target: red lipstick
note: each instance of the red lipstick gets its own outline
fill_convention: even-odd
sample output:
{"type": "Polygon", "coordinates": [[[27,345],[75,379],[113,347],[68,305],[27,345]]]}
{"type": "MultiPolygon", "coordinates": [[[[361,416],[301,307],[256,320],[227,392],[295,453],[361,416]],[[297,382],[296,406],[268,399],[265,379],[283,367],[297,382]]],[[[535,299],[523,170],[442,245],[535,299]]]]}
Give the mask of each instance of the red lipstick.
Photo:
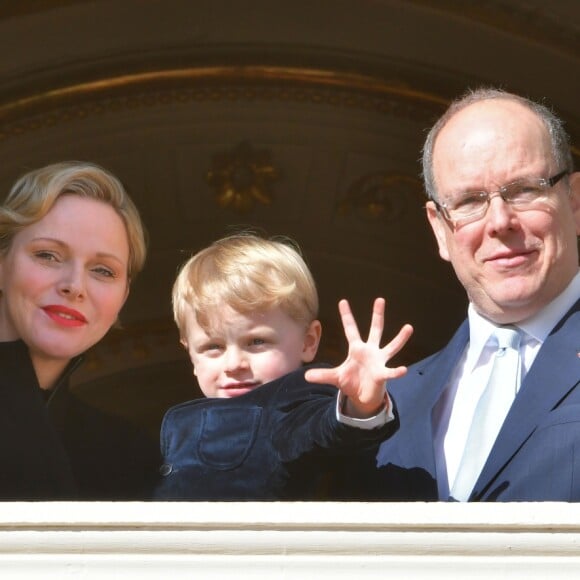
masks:
{"type": "Polygon", "coordinates": [[[60,305],[50,305],[43,307],[43,310],[49,317],[53,321],[57,324],[66,327],[77,327],[85,325],[88,322],[82,313],[76,310],[60,305]]]}

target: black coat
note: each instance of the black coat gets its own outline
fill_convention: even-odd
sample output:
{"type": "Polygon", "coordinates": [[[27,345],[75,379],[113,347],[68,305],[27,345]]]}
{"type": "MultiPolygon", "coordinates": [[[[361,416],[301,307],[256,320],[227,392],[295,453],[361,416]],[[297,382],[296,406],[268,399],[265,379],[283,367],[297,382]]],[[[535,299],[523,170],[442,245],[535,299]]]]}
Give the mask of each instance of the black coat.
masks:
{"type": "Polygon", "coordinates": [[[89,405],[77,397],[69,388],[68,377],[80,362],[77,358],[68,367],[46,400],[46,394],[40,389],[26,345],[22,341],[0,343],[0,466],[0,500],[63,500],[68,499],[99,500],[117,500],[144,499],[149,498],[159,462],[159,454],[156,443],[152,443],[143,432],[119,418],[107,414],[89,405]]]}
{"type": "Polygon", "coordinates": [[[43,393],[39,386],[26,346],[22,341],[0,343],[0,499],[5,500],[26,500],[71,499],[76,497],[77,490],[69,459],[47,409],[43,393]]]}

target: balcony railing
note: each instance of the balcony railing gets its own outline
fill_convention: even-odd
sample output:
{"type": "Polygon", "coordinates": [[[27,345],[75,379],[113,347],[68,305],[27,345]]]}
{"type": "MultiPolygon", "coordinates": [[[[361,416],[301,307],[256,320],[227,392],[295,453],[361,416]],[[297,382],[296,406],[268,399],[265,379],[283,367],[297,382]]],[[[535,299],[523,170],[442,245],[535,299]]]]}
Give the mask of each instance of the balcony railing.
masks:
{"type": "Polygon", "coordinates": [[[339,579],[394,578],[481,578],[489,579],[510,578],[543,579],[578,578],[580,574],[580,505],[550,503],[478,504],[408,503],[5,503],[0,506],[0,578],[79,578],[168,579],[195,578],[339,579]]]}

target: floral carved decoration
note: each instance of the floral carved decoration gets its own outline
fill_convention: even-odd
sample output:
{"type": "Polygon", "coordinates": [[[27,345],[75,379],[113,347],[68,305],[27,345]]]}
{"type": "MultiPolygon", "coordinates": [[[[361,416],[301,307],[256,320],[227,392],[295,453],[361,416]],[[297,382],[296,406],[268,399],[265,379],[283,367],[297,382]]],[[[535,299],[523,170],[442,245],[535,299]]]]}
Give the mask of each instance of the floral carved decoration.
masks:
{"type": "Polygon", "coordinates": [[[250,210],[257,204],[269,205],[273,202],[272,185],[279,177],[279,173],[272,164],[270,151],[264,149],[258,150],[245,140],[229,151],[217,153],[213,156],[211,169],[206,173],[206,181],[214,191],[216,201],[220,207],[230,208],[239,213],[244,213],[250,210]]]}
{"type": "Polygon", "coordinates": [[[354,214],[364,219],[379,220],[390,220],[397,219],[408,205],[409,197],[417,199],[422,198],[422,187],[419,179],[401,173],[385,172],[378,172],[362,176],[354,181],[348,189],[344,198],[339,207],[339,212],[343,215],[354,214]]]}

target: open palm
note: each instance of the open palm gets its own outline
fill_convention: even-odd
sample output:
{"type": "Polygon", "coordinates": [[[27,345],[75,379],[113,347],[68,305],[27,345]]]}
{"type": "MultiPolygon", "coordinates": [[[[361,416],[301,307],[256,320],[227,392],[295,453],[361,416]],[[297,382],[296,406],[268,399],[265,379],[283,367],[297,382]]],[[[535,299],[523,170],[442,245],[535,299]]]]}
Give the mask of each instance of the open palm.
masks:
{"type": "Polygon", "coordinates": [[[392,368],[386,366],[387,362],[400,351],[412,335],[413,329],[409,324],[404,325],[394,339],[381,348],[380,343],[384,328],[385,300],[378,297],[374,303],[370,327],[367,342],[363,341],[348,302],[344,299],[339,302],[339,310],[348,346],[348,353],[344,362],[336,367],[328,369],[311,369],[306,372],[306,379],[311,382],[336,385],[347,398],[347,414],[357,417],[368,417],[374,415],[383,407],[385,399],[385,381],[403,376],[407,369],[403,366],[392,368]]]}

